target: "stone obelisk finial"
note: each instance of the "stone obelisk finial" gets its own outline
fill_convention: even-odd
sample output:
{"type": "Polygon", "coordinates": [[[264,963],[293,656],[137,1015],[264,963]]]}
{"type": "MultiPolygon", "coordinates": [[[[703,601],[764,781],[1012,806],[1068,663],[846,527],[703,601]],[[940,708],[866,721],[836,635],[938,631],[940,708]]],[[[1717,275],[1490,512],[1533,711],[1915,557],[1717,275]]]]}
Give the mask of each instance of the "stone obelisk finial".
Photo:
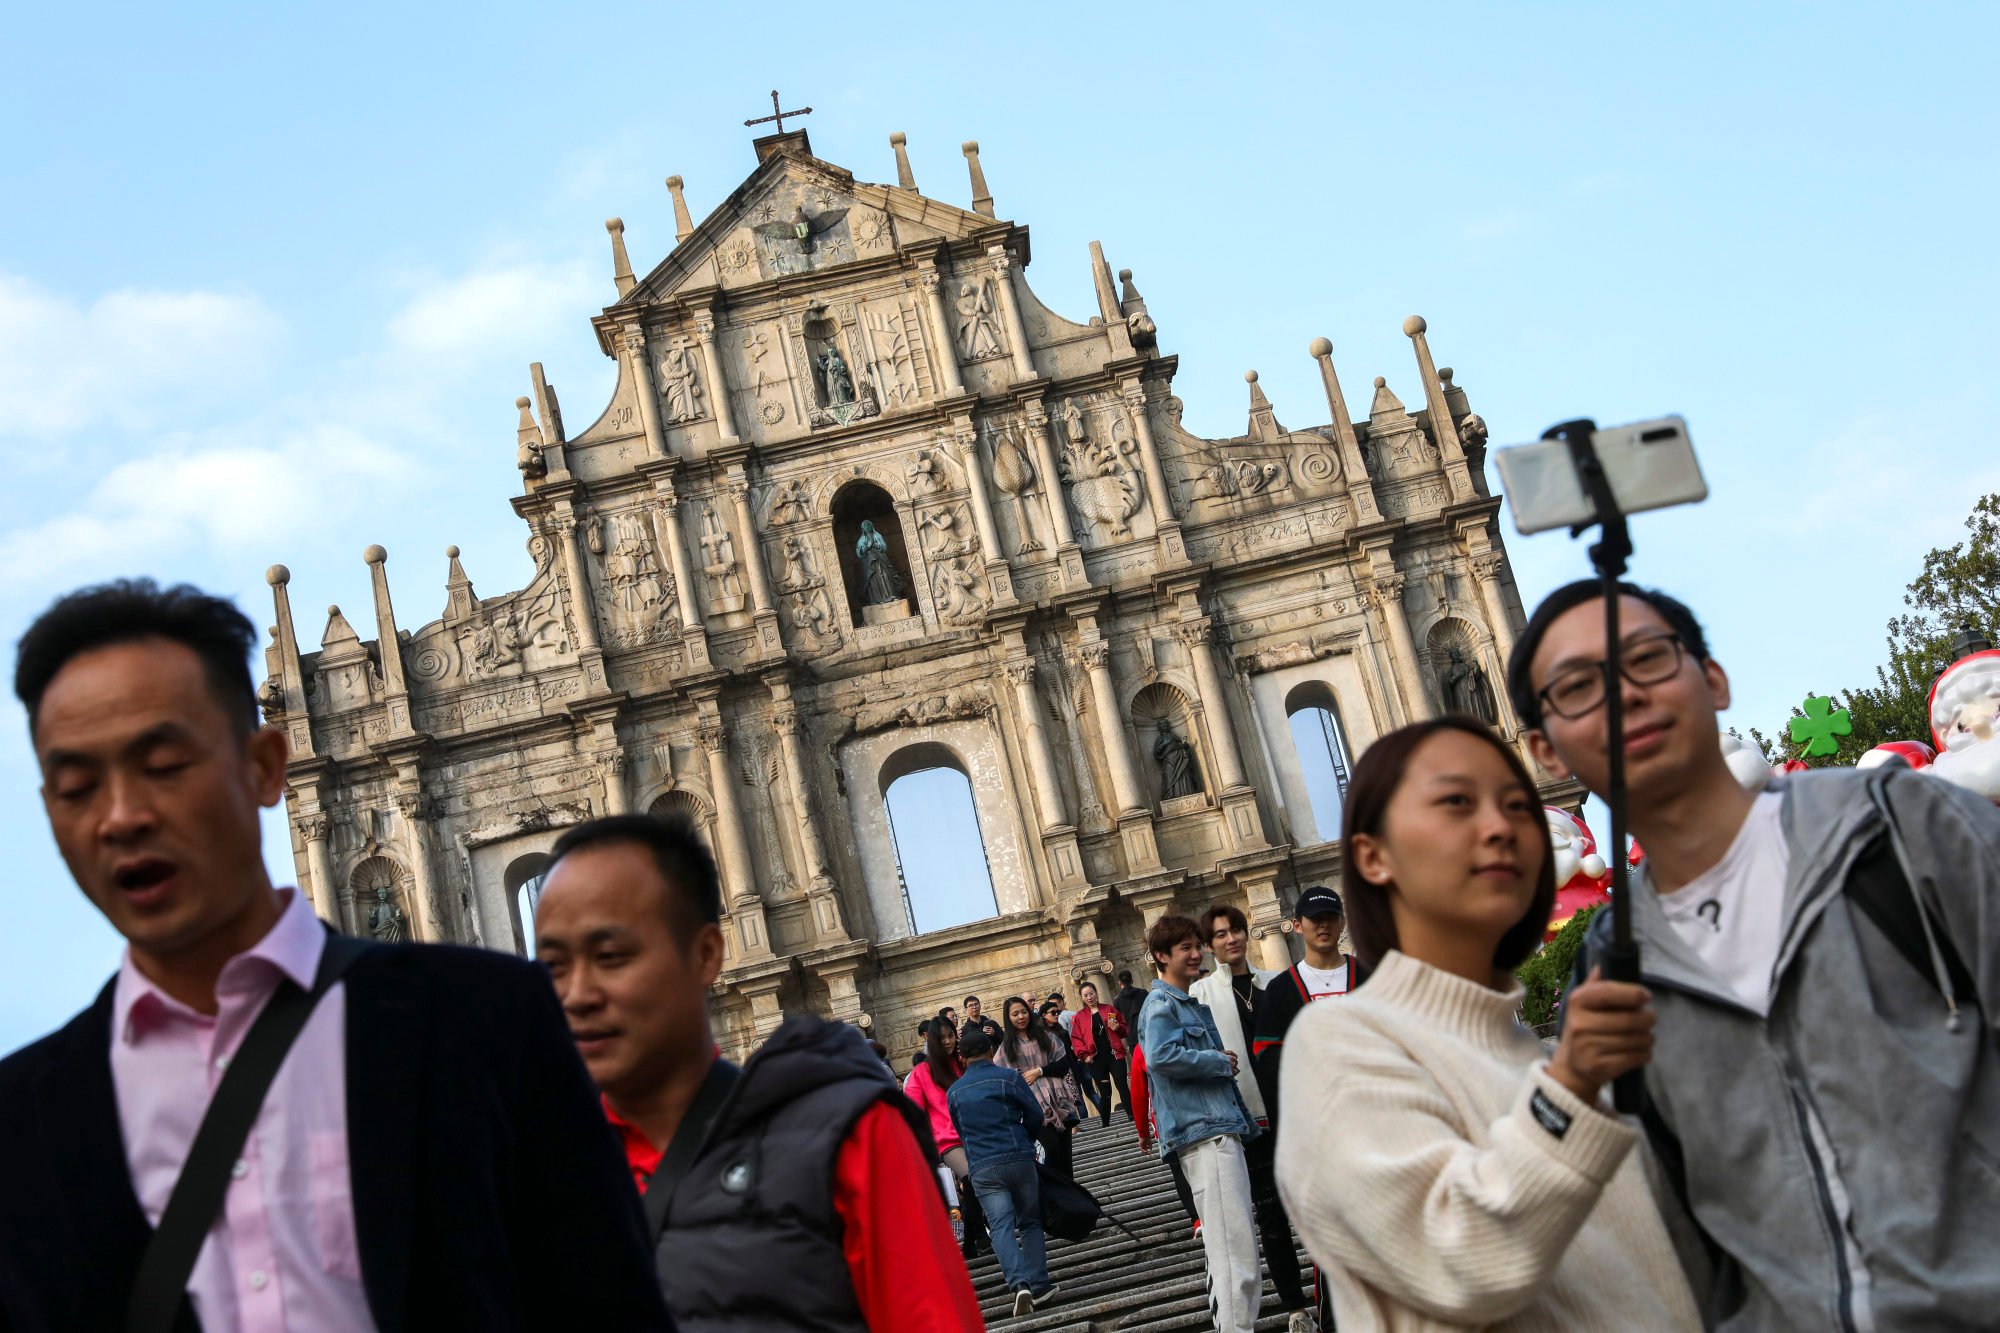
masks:
{"type": "Polygon", "coordinates": [[[686,240],[694,229],[683,192],[683,179],[678,175],[672,175],[666,178],[665,183],[670,193],[674,209],[676,226],[676,244],[686,240]]]}
{"type": "Polygon", "coordinates": [[[1426,413],[1435,443],[1440,452],[1455,501],[1470,498],[1472,490],[1467,461],[1446,400],[1445,392],[1426,339],[1427,323],[1421,315],[1412,315],[1403,322],[1403,331],[1413,342],[1426,399],[1426,413]]]}
{"type": "Polygon", "coordinates": [[[606,220],[605,227],[611,238],[614,264],[614,281],[621,298],[630,292],[637,283],[629,259],[624,238],[624,225],[621,218],[614,217],[606,220]]]}
{"type": "MultiPolygon", "coordinates": [[[[288,594],[290,571],[283,564],[273,564],[267,571],[267,581],[273,591],[280,668],[279,675],[285,714],[293,722],[302,722],[308,715],[301,661],[288,594]]],[[[311,757],[313,753],[310,726],[291,725],[292,758],[311,757]]]]}
{"type": "Polygon", "coordinates": [[[965,141],[961,148],[968,162],[972,191],[972,211],[991,218],[996,216],[993,198],[988,187],[979,156],[979,145],[977,141],[965,141]]]}
{"type": "Polygon", "coordinates": [[[1319,337],[1312,340],[1308,350],[1318,363],[1329,406],[1347,488],[1356,508],[1356,522],[1363,524],[1377,522],[1381,518],[1361,453],[1356,431],[1332,362],[1332,346],[1330,340],[1319,337]]]}
{"type": "Polygon", "coordinates": [[[907,138],[903,132],[898,131],[891,134],[889,140],[895,155],[899,187],[908,190],[916,191],[916,185],[906,146],[907,138]]]}

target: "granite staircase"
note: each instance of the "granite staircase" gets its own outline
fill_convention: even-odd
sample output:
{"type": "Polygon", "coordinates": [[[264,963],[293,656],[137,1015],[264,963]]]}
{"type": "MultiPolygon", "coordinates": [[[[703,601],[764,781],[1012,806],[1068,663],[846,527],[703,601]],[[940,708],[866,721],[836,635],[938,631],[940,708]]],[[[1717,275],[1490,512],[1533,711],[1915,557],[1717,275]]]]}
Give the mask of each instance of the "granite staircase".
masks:
{"type": "MultiPolygon", "coordinates": [[[[1141,1153],[1129,1121],[1117,1115],[1108,1130],[1094,1117],[1074,1135],[1075,1178],[1098,1198],[1106,1210],[1138,1236],[1138,1243],[1108,1223],[1101,1223],[1083,1242],[1048,1241],[1049,1276],[1061,1287],[1030,1315],[1012,1315],[1013,1293],[1006,1288],[993,1256],[983,1255],[968,1266],[990,1330],[1018,1333],[1197,1333],[1210,1329],[1203,1252],[1174,1190],[1170,1172],[1157,1156],[1141,1153]]],[[[1267,1275],[1258,1329],[1284,1331],[1288,1322],[1267,1275]]],[[[1301,1250],[1301,1264],[1310,1284],[1310,1263],[1301,1250]]]]}

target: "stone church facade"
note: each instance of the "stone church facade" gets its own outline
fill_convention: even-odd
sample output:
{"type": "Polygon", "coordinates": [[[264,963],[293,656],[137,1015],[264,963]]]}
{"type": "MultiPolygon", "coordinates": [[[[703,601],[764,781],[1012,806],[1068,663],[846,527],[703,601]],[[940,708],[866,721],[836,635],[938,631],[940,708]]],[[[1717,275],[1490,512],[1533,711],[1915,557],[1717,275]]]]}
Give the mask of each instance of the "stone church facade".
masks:
{"type": "Polygon", "coordinates": [[[897,1050],[909,1046],[917,1019],[971,991],[1046,990],[1125,967],[1144,977],[1143,926],[1162,912],[1230,900],[1247,912],[1262,963],[1290,961],[1286,919],[1297,888],[1338,874],[1337,828],[1316,823],[1290,720],[1303,708],[1337,721],[1336,767],[1384,731],[1452,704],[1487,711],[1510,736],[1518,729],[1498,683],[1522,613],[1482,472],[1485,429],[1411,317],[1419,410],[1377,378],[1364,417],[1349,412],[1326,339],[1313,342],[1331,422],[1288,431],[1250,374],[1247,432],[1216,441],[1183,430],[1172,357],[1133,282],[1090,247],[1097,309],[1079,323],[1044,307],[1028,285],[1029,231],[997,217],[974,144],[966,145],[973,197],[968,210],[919,193],[898,134],[896,186],[859,182],[792,130],[756,141],[757,169],[698,227],[671,177],[678,237],[668,259],[640,279],[610,222],[618,299],[592,321],[619,380],[603,414],[572,436],[539,364],[518,407],[517,461],[534,575],[521,591],[481,597],[450,547],[442,618],[399,630],[381,547],[367,548],[374,593],[372,641],[334,609],[316,653],[299,649],[283,566],[269,571],[277,610],[262,701],[292,742],[288,806],[299,878],[321,915],[348,930],[523,950],[525,900],[562,828],[602,812],[683,811],[705,832],[722,872],[728,964],[711,1002],[721,1043],[739,1054],[801,1007],[866,1025],[897,1050]],[[967,775],[996,901],[991,918],[916,934],[887,813],[887,788],[902,775],[943,765],[967,775]]]}

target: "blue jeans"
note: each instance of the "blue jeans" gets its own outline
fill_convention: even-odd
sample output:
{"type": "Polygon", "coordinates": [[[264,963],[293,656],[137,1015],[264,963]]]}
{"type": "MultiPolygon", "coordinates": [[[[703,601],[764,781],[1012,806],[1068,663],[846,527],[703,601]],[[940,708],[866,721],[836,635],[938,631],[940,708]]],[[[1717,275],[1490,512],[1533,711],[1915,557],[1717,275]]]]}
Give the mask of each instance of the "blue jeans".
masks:
{"type": "Polygon", "coordinates": [[[1010,1290],[1025,1287],[1038,1296],[1049,1289],[1044,1231],[1041,1218],[1036,1163],[1030,1159],[975,1167],[969,1178],[984,1212],[995,1255],[1010,1290]]]}

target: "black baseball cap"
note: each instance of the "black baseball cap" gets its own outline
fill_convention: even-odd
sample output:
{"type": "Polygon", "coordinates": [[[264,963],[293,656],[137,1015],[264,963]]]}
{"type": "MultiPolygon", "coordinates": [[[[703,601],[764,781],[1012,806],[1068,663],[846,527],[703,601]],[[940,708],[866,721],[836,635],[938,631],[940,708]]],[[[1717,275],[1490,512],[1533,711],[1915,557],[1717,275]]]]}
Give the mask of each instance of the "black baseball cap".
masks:
{"type": "Polygon", "coordinates": [[[1323,916],[1345,916],[1341,899],[1335,891],[1325,886],[1314,886],[1302,891],[1294,910],[1294,920],[1323,916]]]}

